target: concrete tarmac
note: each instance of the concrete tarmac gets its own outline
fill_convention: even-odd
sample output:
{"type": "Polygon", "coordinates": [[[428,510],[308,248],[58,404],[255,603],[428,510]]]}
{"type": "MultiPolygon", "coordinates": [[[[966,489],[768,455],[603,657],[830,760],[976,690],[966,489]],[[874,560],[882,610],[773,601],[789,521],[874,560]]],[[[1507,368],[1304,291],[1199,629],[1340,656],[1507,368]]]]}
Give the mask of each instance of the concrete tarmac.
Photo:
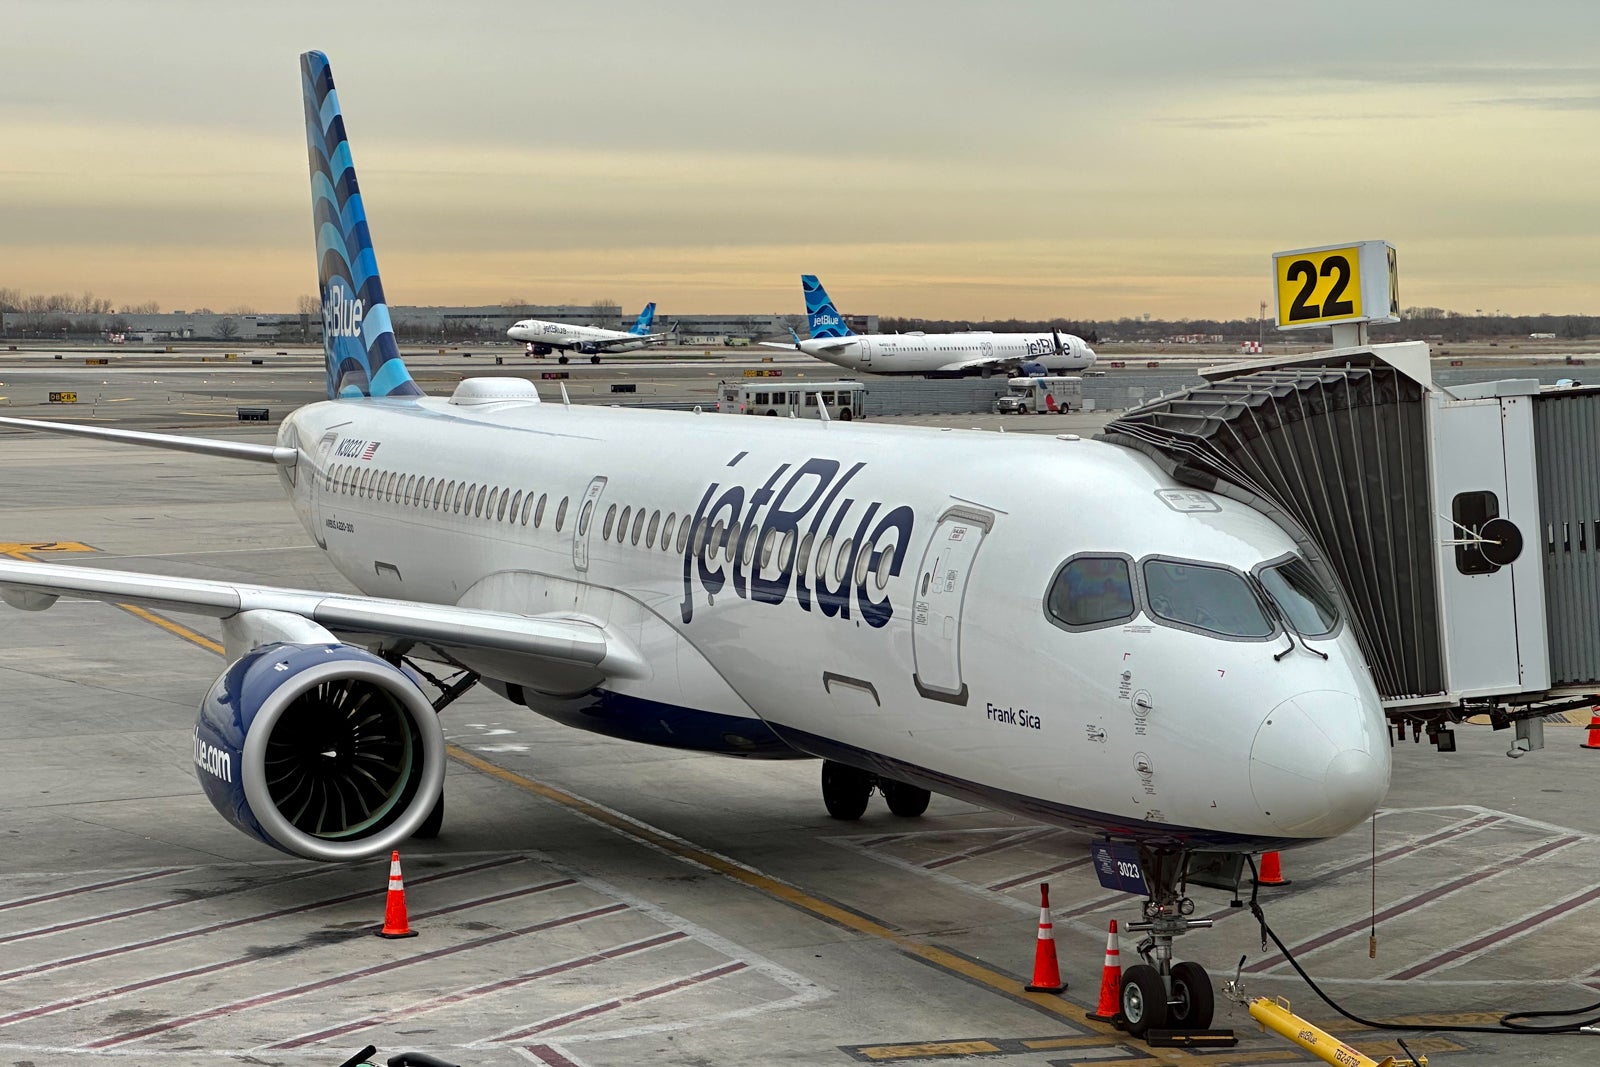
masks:
{"type": "MultiPolygon", "coordinates": [[[[332,866],[295,861],[238,834],[209,808],[194,777],[190,739],[197,703],[223,666],[211,622],[66,601],[44,614],[0,609],[0,1063],[338,1064],[369,1041],[388,1055],[411,1047],[471,1065],[802,1064],[989,1062],[1017,1067],[1069,1064],[1298,1064],[1310,1058],[1219,1001],[1217,1025],[1237,1028],[1238,1048],[1208,1053],[1149,1048],[1085,1017],[1095,1004],[1108,919],[1136,919],[1139,901],[1098,888],[1082,845],[1051,829],[937,796],[922,819],[896,819],[878,802],[854,825],[826,817],[813,762],[755,764],[648,748],[568,730],[476,690],[443,716],[451,746],[444,834],[402,850],[414,939],[380,940],[387,860],[332,866]],[[1050,882],[1065,996],[1028,994],[1041,880],[1050,882]]],[[[1600,753],[1581,749],[1582,729],[1551,727],[1546,750],[1510,761],[1507,734],[1463,727],[1454,755],[1407,742],[1397,748],[1393,788],[1372,829],[1283,855],[1290,886],[1262,891],[1268,920],[1330,995],[1366,1017],[1489,1024],[1503,1012],[1600,1001],[1599,911],[1600,753]],[[1375,911],[1378,953],[1367,951],[1375,911]]],[[[16,557],[313,588],[348,589],[307,540],[266,467],[0,430],[0,552],[16,557]]],[[[1220,985],[1243,955],[1249,992],[1290,998],[1296,1010],[1378,1058],[1397,1049],[1391,1037],[1349,1025],[1316,1000],[1224,890],[1193,891],[1217,927],[1180,940],[1178,956],[1205,964],[1220,985]]],[[[1591,1064],[1593,1036],[1535,1037],[1426,1031],[1402,1036],[1436,1065],[1591,1064]]],[[[268,441],[272,430],[180,411],[154,382],[133,374],[99,418],[268,441]]],[[[952,416],[946,423],[1091,433],[1095,417],[952,416]]],[[[256,383],[276,397],[302,388],[287,371],[256,383]]],[[[219,394],[245,389],[245,366],[218,371],[219,394]]],[[[1122,938],[1123,963],[1135,962],[1135,937],[1122,938]]]]}

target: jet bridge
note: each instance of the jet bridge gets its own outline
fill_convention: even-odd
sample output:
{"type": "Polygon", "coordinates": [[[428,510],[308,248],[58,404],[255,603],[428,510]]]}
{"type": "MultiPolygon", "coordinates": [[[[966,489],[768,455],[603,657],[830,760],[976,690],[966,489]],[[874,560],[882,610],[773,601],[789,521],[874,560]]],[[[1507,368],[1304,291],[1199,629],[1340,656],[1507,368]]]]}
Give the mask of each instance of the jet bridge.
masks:
{"type": "Polygon", "coordinates": [[[1427,730],[1444,748],[1454,740],[1441,723],[1487,712],[1497,727],[1518,724],[1513,753],[1539,746],[1540,716],[1593,703],[1600,690],[1600,389],[1543,389],[1533,380],[1510,380],[1446,389],[1432,381],[1427,344],[1409,343],[1336,349],[1272,363],[1258,361],[1205,371],[1206,384],[1150,402],[1107,424],[1102,439],[1145,452],[1181,482],[1245,501],[1272,517],[1293,537],[1327,584],[1342,591],[1347,614],[1391,718],[1427,730]]]}

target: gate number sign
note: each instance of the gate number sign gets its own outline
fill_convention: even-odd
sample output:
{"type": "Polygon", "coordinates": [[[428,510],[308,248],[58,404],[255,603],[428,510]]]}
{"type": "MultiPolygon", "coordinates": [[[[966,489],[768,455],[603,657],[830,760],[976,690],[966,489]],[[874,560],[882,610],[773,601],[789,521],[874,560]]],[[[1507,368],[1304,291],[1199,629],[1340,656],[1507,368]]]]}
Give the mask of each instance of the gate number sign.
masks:
{"type": "Polygon", "coordinates": [[[1324,246],[1273,253],[1273,261],[1278,330],[1288,330],[1359,322],[1386,323],[1399,321],[1399,310],[1396,255],[1393,246],[1384,241],[1368,241],[1350,244],[1324,246]]]}

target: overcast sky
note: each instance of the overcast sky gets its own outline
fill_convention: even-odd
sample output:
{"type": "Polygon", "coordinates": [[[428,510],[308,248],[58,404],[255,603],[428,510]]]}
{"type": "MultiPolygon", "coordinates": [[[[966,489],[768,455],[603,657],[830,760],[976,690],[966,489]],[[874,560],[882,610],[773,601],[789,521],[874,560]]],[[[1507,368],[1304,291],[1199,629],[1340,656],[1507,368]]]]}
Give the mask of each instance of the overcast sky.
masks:
{"type": "Polygon", "coordinates": [[[1270,293],[1271,251],[1377,237],[1398,246],[1402,303],[1513,312],[1600,312],[1600,4],[1590,0],[1345,0],[1317,5],[1213,0],[845,3],[682,0],[236,3],[213,0],[0,0],[0,284],[32,292],[91,290],[116,302],[287,311],[316,286],[297,54],[318,47],[331,59],[390,301],[400,304],[617,301],[630,310],[654,298],[665,312],[801,311],[798,273],[819,273],[844,311],[953,318],[1251,316],[1270,293]]]}

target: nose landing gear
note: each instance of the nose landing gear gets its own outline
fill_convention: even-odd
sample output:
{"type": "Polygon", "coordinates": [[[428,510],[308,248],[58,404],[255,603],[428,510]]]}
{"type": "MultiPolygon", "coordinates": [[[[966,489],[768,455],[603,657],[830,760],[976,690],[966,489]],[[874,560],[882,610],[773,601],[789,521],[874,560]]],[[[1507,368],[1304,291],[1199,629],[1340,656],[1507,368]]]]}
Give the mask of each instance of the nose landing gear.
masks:
{"type": "Polygon", "coordinates": [[[1147,934],[1136,950],[1145,962],[1128,968],[1122,976],[1121,1009],[1128,1033],[1140,1038],[1151,1030],[1207,1030],[1213,1021],[1215,1001],[1211,980],[1202,966],[1192,962],[1172,963],[1173,939],[1193,929],[1211,928],[1212,920],[1192,919],[1195,902],[1185,894],[1189,852],[1141,847],[1139,851],[1140,864],[1150,896],[1143,906],[1143,919],[1126,924],[1127,931],[1147,934]]]}

